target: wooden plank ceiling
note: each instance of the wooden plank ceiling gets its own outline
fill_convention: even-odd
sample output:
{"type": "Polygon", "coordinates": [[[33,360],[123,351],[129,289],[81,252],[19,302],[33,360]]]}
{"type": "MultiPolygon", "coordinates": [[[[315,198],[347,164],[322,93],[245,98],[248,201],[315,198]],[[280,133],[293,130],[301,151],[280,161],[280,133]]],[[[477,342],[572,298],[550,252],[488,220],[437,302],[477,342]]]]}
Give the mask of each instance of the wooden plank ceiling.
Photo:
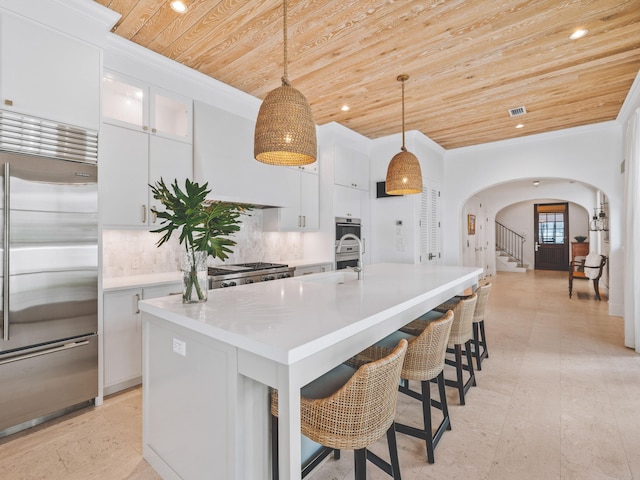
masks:
{"type": "MultiPolygon", "coordinates": [[[[406,130],[418,130],[448,149],[607,121],[615,119],[640,68],[640,0],[427,0],[288,0],[289,75],[292,85],[301,91],[310,102],[316,124],[336,121],[372,139],[402,131],[401,86],[396,77],[403,72],[411,76],[406,85],[406,130]],[[507,110],[525,105],[527,115],[511,118],[507,110]],[[576,28],[589,29],[583,39],[569,40],[569,36],[576,28]],[[347,113],[340,110],[345,104],[351,108],[347,113]]],[[[280,85],[283,69],[282,0],[184,0],[189,10],[181,15],[169,8],[169,0],[95,0],[122,15],[112,31],[121,36],[259,98],[280,85]]]]}

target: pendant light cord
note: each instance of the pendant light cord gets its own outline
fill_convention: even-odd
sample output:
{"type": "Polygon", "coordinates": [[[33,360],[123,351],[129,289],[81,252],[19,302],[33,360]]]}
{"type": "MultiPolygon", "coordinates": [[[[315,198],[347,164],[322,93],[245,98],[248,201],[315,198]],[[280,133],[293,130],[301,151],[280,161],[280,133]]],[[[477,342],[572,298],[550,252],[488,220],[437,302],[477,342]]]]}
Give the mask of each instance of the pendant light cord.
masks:
{"type": "Polygon", "coordinates": [[[287,36],[288,38],[287,23],[287,0],[283,0],[283,25],[284,47],[284,74],[282,78],[282,82],[283,86],[291,86],[288,78],[288,43],[287,36]]]}
{"type": "Polygon", "coordinates": [[[402,81],[402,145],[401,149],[402,151],[406,151],[405,144],[405,103],[404,99],[405,93],[404,94],[405,88],[404,90],[405,84],[405,80],[404,78],[400,81],[402,81]]]}

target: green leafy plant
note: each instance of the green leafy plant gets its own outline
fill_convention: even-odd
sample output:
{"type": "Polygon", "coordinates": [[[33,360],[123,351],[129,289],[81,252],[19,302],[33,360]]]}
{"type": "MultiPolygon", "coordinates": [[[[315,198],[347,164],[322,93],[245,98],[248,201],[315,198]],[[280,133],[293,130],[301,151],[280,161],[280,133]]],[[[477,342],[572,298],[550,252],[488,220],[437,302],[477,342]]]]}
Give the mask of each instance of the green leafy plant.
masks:
{"type": "Polygon", "coordinates": [[[161,246],[169,240],[175,232],[179,233],[179,242],[185,246],[186,252],[192,260],[190,280],[185,280],[185,290],[184,297],[190,298],[194,287],[197,292],[198,298],[202,300],[205,297],[197,280],[196,257],[195,252],[205,252],[213,257],[225,260],[232,251],[231,247],[237,243],[228,237],[240,230],[240,216],[248,211],[250,207],[228,202],[207,202],[206,197],[212,191],[208,189],[208,183],[200,185],[187,179],[183,191],[176,180],[168,187],[162,179],[150,186],[154,199],[158,200],[164,207],[163,211],[152,210],[162,221],[159,228],[151,232],[163,234],[156,245],[161,246]]]}

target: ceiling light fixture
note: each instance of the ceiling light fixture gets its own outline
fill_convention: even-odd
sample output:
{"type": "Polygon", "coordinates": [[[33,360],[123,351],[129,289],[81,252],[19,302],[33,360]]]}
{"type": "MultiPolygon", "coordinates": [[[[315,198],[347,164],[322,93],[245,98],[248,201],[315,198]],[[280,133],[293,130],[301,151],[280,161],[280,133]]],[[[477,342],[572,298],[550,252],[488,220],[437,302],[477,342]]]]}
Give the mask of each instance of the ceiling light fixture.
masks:
{"type": "Polygon", "coordinates": [[[516,127],[516,129],[520,129],[524,127],[524,124],[519,123],[521,124],[516,125],[515,129],[516,127]]]}
{"type": "Polygon", "coordinates": [[[402,143],[401,152],[395,155],[390,162],[387,169],[385,192],[390,195],[401,195],[422,193],[422,175],[419,161],[415,155],[408,151],[405,146],[405,124],[404,101],[404,83],[410,76],[403,74],[396,77],[402,84],[402,143]]]}
{"type": "Polygon", "coordinates": [[[187,9],[187,7],[183,1],[179,0],[174,0],[170,2],[170,6],[175,12],[180,13],[185,13],[187,9]]]}
{"type": "Polygon", "coordinates": [[[345,112],[349,111],[350,109],[351,108],[347,105],[343,105],[341,108],[342,111],[345,112]]]}
{"type": "Polygon", "coordinates": [[[302,93],[290,85],[287,71],[288,63],[287,48],[287,0],[283,0],[284,17],[283,24],[284,46],[284,74],[282,78],[282,86],[275,89],[268,93],[260,107],[256,123],[254,137],[254,158],[263,163],[284,166],[297,166],[309,164],[316,161],[317,149],[316,128],[309,103],[302,93]]]}
{"type": "Polygon", "coordinates": [[[588,30],[584,29],[578,29],[572,33],[569,38],[572,40],[575,40],[584,37],[588,32],[588,30]]]}

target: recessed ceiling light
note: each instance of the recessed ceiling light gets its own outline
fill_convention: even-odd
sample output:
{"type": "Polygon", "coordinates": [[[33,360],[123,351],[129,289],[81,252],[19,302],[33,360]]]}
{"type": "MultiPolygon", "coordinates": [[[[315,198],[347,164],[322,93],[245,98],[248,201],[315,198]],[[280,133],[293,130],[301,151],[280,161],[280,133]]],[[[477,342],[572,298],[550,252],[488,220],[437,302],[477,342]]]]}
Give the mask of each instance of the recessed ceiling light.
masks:
{"type": "Polygon", "coordinates": [[[538,187],[540,185],[540,181],[539,180],[535,180],[533,181],[532,182],[533,186],[538,187]]]}
{"type": "Polygon", "coordinates": [[[343,105],[341,108],[341,110],[345,112],[350,110],[350,107],[347,105],[343,105]]]}
{"type": "Polygon", "coordinates": [[[521,124],[521,123],[515,126],[517,127],[514,128],[519,129],[524,127],[524,124],[521,124]]]}
{"type": "Polygon", "coordinates": [[[186,12],[187,8],[184,2],[180,0],[174,0],[170,2],[170,5],[173,10],[178,13],[182,13],[186,12]]]}
{"type": "Polygon", "coordinates": [[[569,38],[573,40],[575,40],[584,37],[588,32],[588,30],[584,29],[578,29],[571,34],[569,38]]]}

